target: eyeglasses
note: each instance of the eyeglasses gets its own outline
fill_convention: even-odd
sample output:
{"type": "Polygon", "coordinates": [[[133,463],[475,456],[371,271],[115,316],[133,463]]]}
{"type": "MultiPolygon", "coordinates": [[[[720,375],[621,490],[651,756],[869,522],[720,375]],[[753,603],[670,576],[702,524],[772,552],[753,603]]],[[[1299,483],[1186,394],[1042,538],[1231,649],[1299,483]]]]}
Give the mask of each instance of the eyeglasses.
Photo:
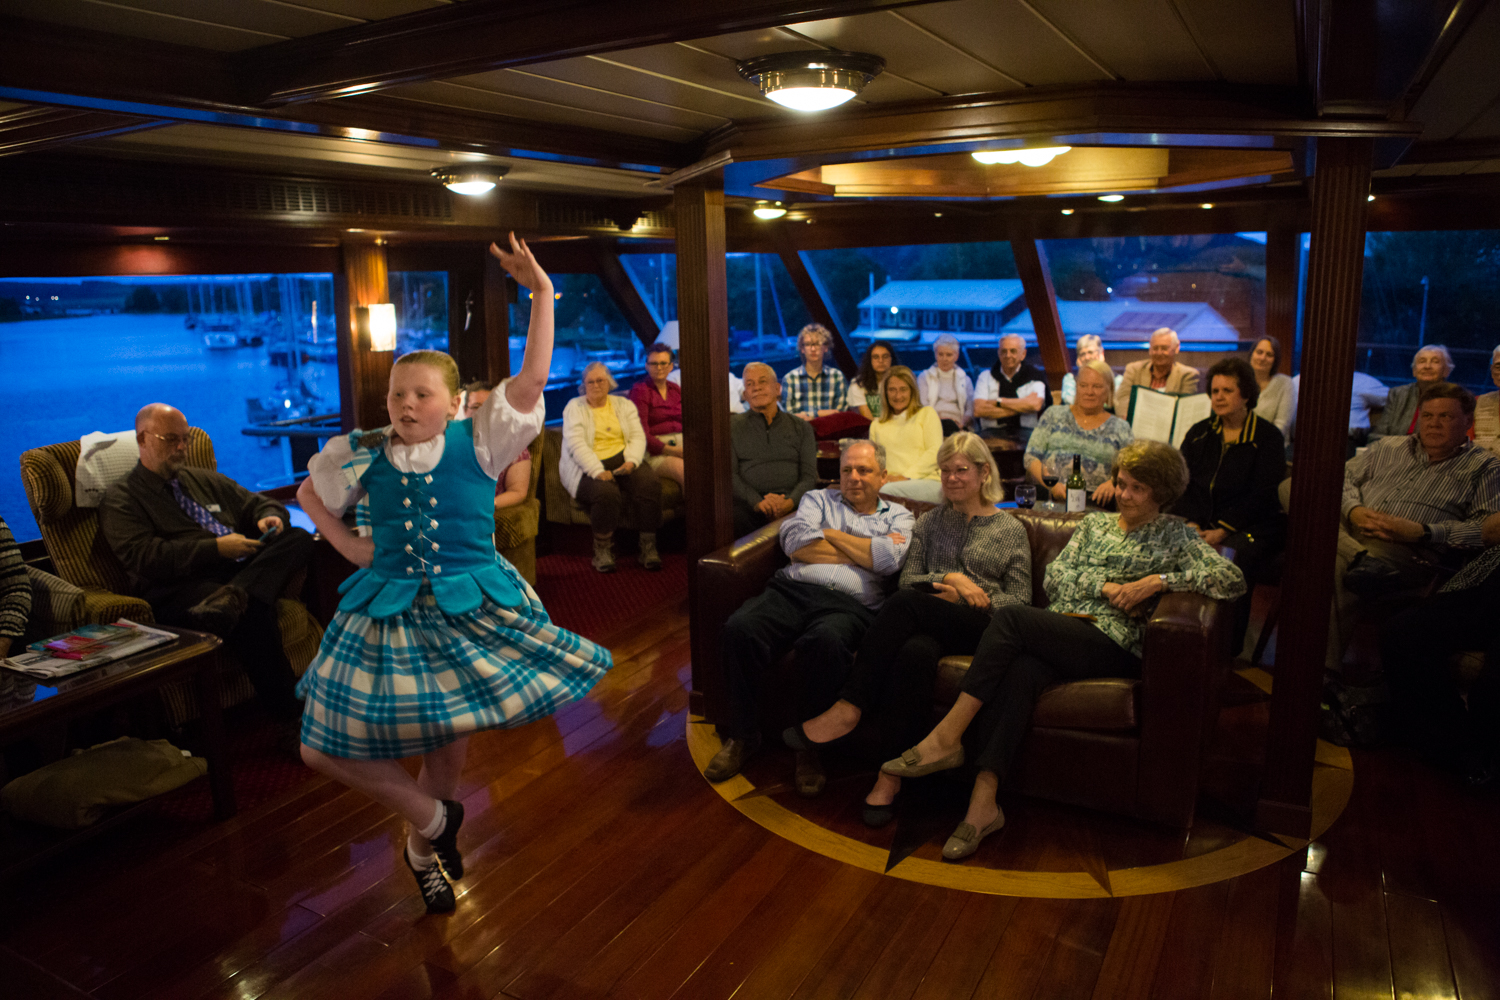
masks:
{"type": "Polygon", "coordinates": [[[666,367],[670,368],[672,365],[672,361],[660,361],[658,362],[647,362],[647,367],[655,368],[660,367],[666,367]]]}
{"type": "Polygon", "coordinates": [[[170,448],[174,449],[178,447],[183,446],[187,443],[189,437],[180,435],[161,435],[154,432],[146,432],[164,443],[170,448]]]}

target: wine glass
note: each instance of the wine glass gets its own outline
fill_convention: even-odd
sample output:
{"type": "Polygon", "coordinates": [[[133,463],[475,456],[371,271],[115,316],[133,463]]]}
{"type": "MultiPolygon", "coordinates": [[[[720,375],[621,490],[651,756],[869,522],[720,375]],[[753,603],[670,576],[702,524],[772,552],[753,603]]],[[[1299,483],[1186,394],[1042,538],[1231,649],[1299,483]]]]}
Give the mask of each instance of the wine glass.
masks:
{"type": "Polygon", "coordinates": [[[1042,481],[1047,490],[1046,501],[1046,509],[1053,509],[1054,507],[1052,490],[1058,482],[1060,477],[1051,469],[1046,469],[1042,477],[1042,481]]]}
{"type": "Polygon", "coordinates": [[[1017,484],[1014,490],[1014,498],[1017,508],[1030,509],[1034,506],[1037,491],[1035,485],[1029,484],[1017,484]]]}

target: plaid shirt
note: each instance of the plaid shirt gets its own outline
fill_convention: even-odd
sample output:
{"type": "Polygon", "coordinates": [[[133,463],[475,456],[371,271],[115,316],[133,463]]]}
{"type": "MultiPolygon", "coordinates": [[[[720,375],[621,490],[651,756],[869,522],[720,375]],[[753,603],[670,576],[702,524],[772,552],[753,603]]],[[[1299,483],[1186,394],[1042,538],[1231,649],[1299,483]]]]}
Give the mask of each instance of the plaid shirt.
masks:
{"type": "Polygon", "coordinates": [[[846,408],[847,380],[843,373],[835,367],[825,364],[816,379],[806,373],[805,366],[799,366],[783,376],[781,404],[782,408],[792,414],[815,414],[821,410],[842,410],[846,408]]]}

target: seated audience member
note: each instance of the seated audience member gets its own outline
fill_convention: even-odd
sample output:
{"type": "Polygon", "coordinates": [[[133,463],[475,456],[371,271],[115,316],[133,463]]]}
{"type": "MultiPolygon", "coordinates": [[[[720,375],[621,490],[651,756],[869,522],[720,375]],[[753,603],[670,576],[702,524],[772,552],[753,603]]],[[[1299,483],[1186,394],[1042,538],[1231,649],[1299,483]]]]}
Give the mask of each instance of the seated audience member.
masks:
{"type": "Polygon", "coordinates": [[[847,382],[845,375],[835,366],[825,364],[831,341],[831,333],[820,324],[813,323],[806,326],[799,332],[798,345],[804,363],[789,371],[783,381],[781,405],[786,412],[807,420],[839,413],[846,408],[847,382]]]}
{"type": "Polygon", "coordinates": [[[1429,583],[1439,565],[1480,546],[1485,516],[1500,509],[1500,459],[1469,441],[1468,432],[1474,409],[1474,396],[1460,386],[1442,382],[1428,386],[1419,406],[1417,434],[1386,437],[1374,442],[1346,465],[1335,573],[1334,597],[1326,669],[1337,674],[1355,626],[1359,598],[1415,590],[1429,583]]]}
{"type": "Polygon", "coordinates": [[[994,797],[1012,768],[1040,692],[1053,683],[1099,677],[1140,677],[1144,627],[1154,597],[1166,591],[1191,591],[1219,600],[1238,598],[1246,591],[1242,573],[1178,518],[1160,514],[1185,490],[1189,474],[1178,451],[1160,442],[1139,439],[1118,452],[1115,468],[1117,513],[1095,512],[1084,517],[1061,553],[1045,569],[1045,587],[1050,603],[1046,611],[1021,604],[999,608],[981,638],[956,703],[934,730],[900,757],[882,764],[882,771],[898,778],[919,777],[963,765],[967,754],[979,768],[965,818],[943,848],[943,857],[954,860],[973,854],[984,837],[1004,826],[1004,815],[994,797]]]}
{"type": "Polygon", "coordinates": [[[866,350],[857,375],[850,383],[847,392],[847,407],[873,421],[881,415],[880,382],[888,371],[899,362],[892,347],[887,343],[876,341],[866,350]]]}
{"type": "Polygon", "coordinates": [[[889,371],[881,383],[882,415],[869,426],[869,439],[882,445],[885,452],[886,494],[934,503],[942,499],[936,458],[944,437],[942,424],[933,408],[922,403],[918,396],[917,380],[906,366],[896,366],[889,371]]]}
{"type": "MultiPolygon", "coordinates": [[[[731,371],[728,374],[729,396],[729,410],[731,414],[746,412],[746,406],[743,395],[743,380],[731,371]]],[[[681,370],[675,367],[669,376],[669,381],[681,387],[681,370]]]]}
{"type": "Polygon", "coordinates": [[[1253,407],[1257,415],[1275,425],[1284,440],[1288,439],[1295,416],[1297,399],[1296,388],[1290,376],[1278,371],[1282,348],[1278,338],[1267,336],[1257,342],[1251,354],[1249,363],[1259,389],[1259,401],[1253,407]]]}
{"type": "Polygon", "coordinates": [[[984,436],[1005,438],[1024,444],[1037,424],[1039,414],[1047,408],[1050,399],[1045,373],[1026,362],[1026,345],[1023,338],[1014,333],[1000,337],[996,365],[981,374],[975,388],[974,413],[984,436]]]}
{"type": "Polygon", "coordinates": [[[816,439],[809,423],[789,416],[777,403],[782,389],[771,366],[753,361],[744,367],[745,398],[749,411],[731,416],[730,424],[734,526],[737,538],[795,510],[803,495],[816,485],[816,439]]]}
{"type": "Polygon", "coordinates": [[[1101,361],[1089,361],[1080,366],[1075,383],[1076,401],[1069,405],[1052,407],[1042,414],[1039,424],[1030,437],[1024,458],[1028,478],[1041,485],[1045,475],[1056,475],[1058,480],[1051,489],[1052,500],[1066,500],[1066,481],[1071,473],[1073,455],[1080,455],[1080,467],[1093,503],[1102,507],[1112,501],[1114,489],[1112,471],[1116,453],[1134,439],[1130,425],[1105,409],[1112,396],[1113,382],[1112,371],[1101,361]]]}
{"type": "Polygon", "coordinates": [[[1115,397],[1115,413],[1129,421],[1131,397],[1134,386],[1139,385],[1172,394],[1189,395],[1199,392],[1199,374],[1196,369],[1178,362],[1180,343],[1178,335],[1174,330],[1164,327],[1153,332],[1149,341],[1149,359],[1128,363],[1119,382],[1115,397]]]}
{"type": "Polygon", "coordinates": [[[137,595],[147,599],[158,622],[212,632],[236,650],[259,697],[277,714],[289,719],[300,716],[302,705],[292,692],[296,679],[284,652],[275,605],[294,575],[305,568],[314,547],[310,533],[289,525],[286,508],[268,497],[250,492],[221,473],[185,466],[189,426],[184,414],[167,405],[153,402],[138,412],[135,424],[140,458],[130,475],[108,488],[99,507],[100,532],[127,572],[137,595]]]}
{"type": "MultiPolygon", "coordinates": [[[[1352,458],[1357,448],[1367,443],[1371,425],[1371,410],[1383,408],[1387,404],[1389,390],[1379,379],[1360,371],[1354,371],[1353,376],[1349,422],[1349,442],[1345,458],[1352,458]]],[[[1300,374],[1292,378],[1292,395],[1295,400],[1300,397],[1300,374]]],[[[1295,410],[1292,417],[1291,438],[1296,438],[1295,410]]]]}
{"type": "MultiPolygon", "coordinates": [[[[794,750],[804,750],[842,738],[862,723],[876,728],[878,761],[891,757],[918,740],[927,728],[938,661],[945,655],[972,655],[994,614],[1003,607],[1031,602],[1031,550],[1024,529],[1014,517],[994,507],[1002,495],[1000,475],[987,444],[975,434],[964,432],[946,438],[940,452],[943,504],[918,518],[901,576],[901,586],[881,608],[864,637],[847,680],[832,708],[783,733],[784,742],[794,750]]],[[[864,821],[872,827],[889,822],[901,779],[881,772],[865,800],[864,821]]]]}
{"type": "Polygon", "coordinates": [[[682,404],[681,388],[668,379],[674,367],[672,348],[658,342],[648,349],[646,357],[647,375],[631,387],[628,397],[636,407],[646,435],[647,463],[661,476],[666,476],[684,487],[682,404]]]}
{"type": "Polygon", "coordinates": [[[603,362],[593,362],[585,368],[579,397],[569,401],[564,410],[559,475],[563,487],[587,510],[594,535],[593,567],[602,574],[616,571],[613,543],[624,503],[630,503],[639,535],[638,559],[643,568],[656,571],[662,567],[654,536],[661,519],[661,485],[655,471],[643,462],[646,449],[645,435],[635,406],[627,399],[610,393],[618,385],[603,362]]]}
{"type": "MultiPolygon", "coordinates": [[[[496,510],[518,505],[526,499],[530,488],[531,452],[527,447],[497,480],[494,505],[496,510]]],[[[495,388],[492,383],[477,381],[465,385],[465,398],[462,419],[472,419],[495,388]]]]}
{"type": "MultiPolygon", "coordinates": [[[[1483,394],[1476,401],[1475,421],[1472,435],[1478,444],[1494,453],[1500,454],[1500,390],[1483,394]]],[[[1500,388],[1500,345],[1493,350],[1490,366],[1490,375],[1494,384],[1500,388]]]]}
{"type": "Polygon", "coordinates": [[[957,365],[960,353],[958,339],[950,334],[942,334],[933,344],[935,363],[915,378],[921,405],[930,407],[937,413],[945,436],[967,428],[972,419],[975,396],[975,389],[969,375],[957,365]]]}
{"type": "Polygon", "coordinates": [[[1446,347],[1441,345],[1426,345],[1417,351],[1412,361],[1413,382],[1391,388],[1384,409],[1372,427],[1369,436],[1371,441],[1384,437],[1409,435],[1417,432],[1419,404],[1428,388],[1446,380],[1455,365],[1446,347]]]}
{"type": "MultiPolygon", "coordinates": [[[[1081,370],[1089,361],[1099,361],[1108,366],[1100,337],[1092,333],[1078,336],[1075,347],[1075,360],[1077,368],[1081,370]]],[[[1064,374],[1061,390],[1061,401],[1068,404],[1075,403],[1076,379],[1074,372],[1064,374]]],[[[1113,411],[1114,393],[1121,378],[1110,369],[1110,395],[1105,408],[1113,411]]]]}
{"type": "MultiPolygon", "coordinates": [[[[1190,427],[1179,449],[1189,469],[1190,480],[1186,490],[1171,512],[1184,518],[1209,545],[1232,547],[1235,561],[1252,587],[1262,564],[1283,546],[1287,521],[1278,497],[1278,487],[1285,475],[1285,443],[1278,429],[1256,409],[1258,385],[1252,366],[1239,357],[1227,357],[1215,363],[1208,371],[1209,391],[1213,415],[1190,427]]],[[[1240,602],[1230,646],[1232,654],[1238,654],[1248,625],[1250,601],[1240,602]]]]}
{"type": "Polygon", "coordinates": [[[1483,542],[1489,547],[1443,586],[1437,595],[1393,617],[1382,630],[1381,658],[1401,738],[1436,766],[1461,772],[1475,788],[1493,783],[1500,774],[1500,618],[1495,615],[1500,599],[1500,514],[1491,514],[1482,525],[1483,542]],[[1484,665],[1464,696],[1449,660],[1452,654],[1470,650],[1483,651],[1484,665]]]}
{"type": "MultiPolygon", "coordinates": [[[[703,772],[714,783],[735,775],[761,745],[758,711],[763,677],[788,650],[796,651],[799,716],[805,718],[827,709],[846,678],[857,646],[886,594],[885,579],[899,572],[912,536],[913,517],[907,509],[879,497],[884,478],[882,448],[867,440],[848,441],[840,457],[840,487],[808,492],[780,529],[781,546],[792,562],[774,576],[763,593],[749,600],[729,618],[720,637],[730,717],[719,729],[725,743],[703,772]]],[[[798,791],[809,798],[821,792],[825,779],[815,753],[799,753],[796,778],[798,791]]]]}
{"type": "Polygon", "coordinates": [[[17,643],[25,633],[32,606],[32,588],[19,547],[4,520],[0,517],[0,659],[9,656],[13,645],[17,643]]]}

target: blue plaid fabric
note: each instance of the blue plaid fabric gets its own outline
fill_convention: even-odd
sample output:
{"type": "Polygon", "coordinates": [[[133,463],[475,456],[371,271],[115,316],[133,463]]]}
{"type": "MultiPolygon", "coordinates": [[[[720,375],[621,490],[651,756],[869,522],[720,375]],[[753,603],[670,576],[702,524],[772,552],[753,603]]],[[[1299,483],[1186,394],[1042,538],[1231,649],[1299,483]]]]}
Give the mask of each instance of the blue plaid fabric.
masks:
{"type": "Polygon", "coordinates": [[[843,372],[825,363],[817,378],[812,378],[806,373],[805,366],[799,366],[788,372],[782,379],[781,407],[791,414],[810,414],[820,410],[841,410],[845,408],[847,395],[847,380],[843,372]]]}
{"type": "Polygon", "coordinates": [[[174,478],[170,481],[170,487],[177,502],[184,512],[202,527],[219,537],[232,533],[233,529],[217,520],[209,510],[186,493],[178,479],[174,478]]]}

